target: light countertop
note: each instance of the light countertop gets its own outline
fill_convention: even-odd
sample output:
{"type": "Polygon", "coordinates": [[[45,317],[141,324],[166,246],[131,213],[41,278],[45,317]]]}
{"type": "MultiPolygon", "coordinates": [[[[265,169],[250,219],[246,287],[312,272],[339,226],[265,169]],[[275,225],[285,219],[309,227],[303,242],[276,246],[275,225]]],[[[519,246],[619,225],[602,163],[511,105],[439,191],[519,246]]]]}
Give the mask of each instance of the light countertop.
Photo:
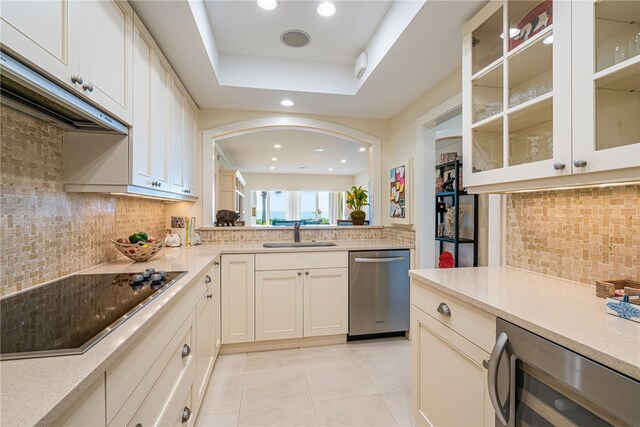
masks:
{"type": "Polygon", "coordinates": [[[255,253],[312,252],[389,249],[409,249],[413,246],[389,240],[354,240],[344,242],[336,241],[337,246],[308,248],[265,248],[259,243],[242,243],[206,244],[191,247],[165,248],[149,262],[135,263],[124,257],[111,262],[85,270],[78,274],[138,272],[150,267],[160,270],[173,271],[189,271],[186,275],[94,346],[82,355],[51,357],[4,361],[0,362],[0,398],[2,405],[0,416],[0,426],[49,425],[60,416],[115,362],[126,353],[128,348],[150,327],[155,317],[170,308],[173,297],[182,292],[191,281],[214,261],[217,256],[226,253],[255,253]]]}
{"type": "Polygon", "coordinates": [[[473,268],[412,270],[409,275],[416,280],[513,323],[633,378],[640,380],[640,324],[605,313],[605,300],[595,296],[595,287],[509,267],[477,267],[473,268]]]}

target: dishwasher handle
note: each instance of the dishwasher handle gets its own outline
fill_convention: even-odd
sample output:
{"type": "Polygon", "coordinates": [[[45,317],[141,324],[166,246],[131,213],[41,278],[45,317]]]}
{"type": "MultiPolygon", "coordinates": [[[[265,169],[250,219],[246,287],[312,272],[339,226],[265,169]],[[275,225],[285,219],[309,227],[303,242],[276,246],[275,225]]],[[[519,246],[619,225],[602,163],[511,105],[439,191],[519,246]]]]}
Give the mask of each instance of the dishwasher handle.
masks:
{"type": "Polygon", "coordinates": [[[396,257],[391,257],[369,258],[364,258],[358,257],[353,260],[357,263],[386,263],[400,261],[406,260],[404,256],[398,256],[396,257]]]}

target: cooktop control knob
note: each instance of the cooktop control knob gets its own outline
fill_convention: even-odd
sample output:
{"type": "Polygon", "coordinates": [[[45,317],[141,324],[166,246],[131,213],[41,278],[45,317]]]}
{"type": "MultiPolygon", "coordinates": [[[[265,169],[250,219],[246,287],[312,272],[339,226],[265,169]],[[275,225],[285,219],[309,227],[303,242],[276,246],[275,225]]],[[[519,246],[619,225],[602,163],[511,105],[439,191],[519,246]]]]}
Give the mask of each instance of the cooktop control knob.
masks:
{"type": "Polygon", "coordinates": [[[150,277],[151,273],[148,271],[144,271],[142,274],[145,279],[148,279],[150,277]]]}
{"type": "Polygon", "coordinates": [[[153,268],[149,268],[145,270],[150,273],[152,275],[156,273],[156,270],[153,268]]]}
{"type": "Polygon", "coordinates": [[[133,283],[136,283],[144,281],[144,276],[141,274],[136,274],[134,275],[133,275],[131,280],[132,280],[133,283]]]}
{"type": "Polygon", "coordinates": [[[162,278],[161,274],[155,273],[153,274],[151,274],[150,279],[152,282],[158,282],[162,280],[162,278]]]}
{"type": "Polygon", "coordinates": [[[158,273],[161,275],[161,276],[163,280],[167,279],[168,275],[168,273],[164,271],[162,271],[158,273]]]}
{"type": "Polygon", "coordinates": [[[138,290],[143,288],[144,286],[144,284],[142,283],[133,283],[130,285],[133,290],[138,290]]]}

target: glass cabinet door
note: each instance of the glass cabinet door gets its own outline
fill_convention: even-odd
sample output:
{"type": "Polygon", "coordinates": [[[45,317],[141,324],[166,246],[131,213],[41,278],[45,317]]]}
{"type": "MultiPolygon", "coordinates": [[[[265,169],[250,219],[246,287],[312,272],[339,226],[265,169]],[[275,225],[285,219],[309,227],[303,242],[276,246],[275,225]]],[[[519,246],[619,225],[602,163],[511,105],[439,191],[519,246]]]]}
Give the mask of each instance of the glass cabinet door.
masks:
{"type": "Polygon", "coordinates": [[[573,69],[582,71],[574,76],[573,94],[574,104],[574,171],[581,172],[607,170],[640,166],[640,1],[617,0],[574,2],[573,10],[574,40],[573,44],[574,56],[573,69]]]}
{"type": "Polygon", "coordinates": [[[471,81],[463,86],[463,103],[469,103],[467,124],[470,130],[465,130],[466,147],[470,147],[471,162],[465,162],[465,177],[469,185],[482,185],[555,176],[570,173],[571,143],[571,3],[566,1],[538,0],[510,0],[502,2],[491,2],[486,8],[491,8],[481,22],[470,22],[476,28],[469,28],[472,37],[465,39],[464,58],[471,63],[466,68],[463,61],[463,76],[471,81]],[[498,44],[501,49],[500,56],[496,56],[498,44]]]}

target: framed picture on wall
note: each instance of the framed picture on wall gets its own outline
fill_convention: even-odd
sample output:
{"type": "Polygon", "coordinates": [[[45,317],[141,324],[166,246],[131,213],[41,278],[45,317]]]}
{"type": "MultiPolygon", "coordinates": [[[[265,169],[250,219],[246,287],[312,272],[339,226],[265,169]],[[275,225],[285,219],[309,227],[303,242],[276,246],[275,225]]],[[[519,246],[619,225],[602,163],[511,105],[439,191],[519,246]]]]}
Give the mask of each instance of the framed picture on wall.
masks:
{"type": "Polygon", "coordinates": [[[388,208],[390,223],[412,225],[412,215],[413,207],[412,203],[413,195],[413,159],[411,158],[395,163],[389,170],[388,199],[389,203],[388,208]]]}

